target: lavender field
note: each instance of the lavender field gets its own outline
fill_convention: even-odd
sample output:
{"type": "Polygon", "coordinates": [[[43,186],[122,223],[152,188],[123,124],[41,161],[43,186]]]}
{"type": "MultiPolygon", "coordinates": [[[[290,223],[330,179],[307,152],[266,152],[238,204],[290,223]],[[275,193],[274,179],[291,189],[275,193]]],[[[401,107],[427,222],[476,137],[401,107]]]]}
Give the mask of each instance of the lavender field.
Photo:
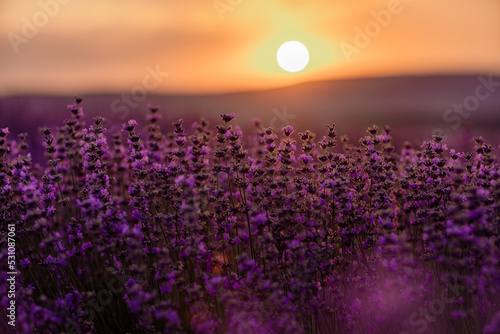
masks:
{"type": "Polygon", "coordinates": [[[220,114],[220,118],[187,124],[182,119],[160,129],[161,109],[151,106],[146,119],[127,120],[119,133],[107,133],[104,118],[85,118],[81,98],[76,98],[55,128],[41,128],[45,161],[35,161],[26,134],[11,133],[0,125],[0,228],[2,275],[0,294],[6,315],[2,317],[3,333],[78,333],[400,333],[500,333],[500,163],[497,149],[481,137],[470,138],[470,151],[461,152],[437,135],[430,141],[393,143],[390,127],[372,125],[360,139],[342,135],[341,125],[325,124],[323,134],[302,129],[265,127],[253,119],[251,131],[238,122],[238,114],[220,114]],[[8,326],[11,270],[4,268],[11,259],[15,265],[16,327],[8,326]],[[15,258],[7,251],[15,246],[15,258]]]}

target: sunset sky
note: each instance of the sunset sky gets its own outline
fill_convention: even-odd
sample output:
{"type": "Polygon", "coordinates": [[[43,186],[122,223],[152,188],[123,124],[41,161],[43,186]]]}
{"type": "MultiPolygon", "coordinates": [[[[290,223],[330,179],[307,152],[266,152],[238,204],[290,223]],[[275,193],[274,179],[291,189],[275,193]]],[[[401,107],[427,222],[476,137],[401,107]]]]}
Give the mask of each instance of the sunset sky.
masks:
{"type": "Polygon", "coordinates": [[[500,0],[401,0],[398,7],[393,0],[354,1],[350,0],[250,0],[154,0],[144,1],[122,0],[49,0],[35,1],[1,0],[0,9],[0,96],[36,93],[59,94],[74,94],[108,92],[127,92],[143,82],[148,73],[147,67],[169,73],[152,90],[156,93],[218,93],[281,87],[308,81],[345,78],[422,74],[463,73],[467,74],[488,73],[500,74],[500,0]],[[310,63],[302,72],[286,73],[276,63],[276,53],[280,45],[289,40],[301,41],[309,49],[310,63]],[[370,37],[361,44],[358,34],[368,28],[370,37]],[[374,13],[379,13],[382,24],[376,22],[374,13]]]}

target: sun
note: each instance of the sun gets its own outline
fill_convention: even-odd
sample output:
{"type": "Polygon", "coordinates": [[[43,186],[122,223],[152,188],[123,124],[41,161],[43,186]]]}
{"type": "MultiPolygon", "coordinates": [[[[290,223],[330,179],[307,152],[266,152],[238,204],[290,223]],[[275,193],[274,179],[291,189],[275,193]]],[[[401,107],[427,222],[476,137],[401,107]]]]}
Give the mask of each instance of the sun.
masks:
{"type": "Polygon", "coordinates": [[[307,47],[303,44],[297,41],[288,41],[281,45],[277,53],[277,62],[281,68],[288,72],[297,72],[303,70],[307,65],[309,61],[309,53],[307,47]]]}

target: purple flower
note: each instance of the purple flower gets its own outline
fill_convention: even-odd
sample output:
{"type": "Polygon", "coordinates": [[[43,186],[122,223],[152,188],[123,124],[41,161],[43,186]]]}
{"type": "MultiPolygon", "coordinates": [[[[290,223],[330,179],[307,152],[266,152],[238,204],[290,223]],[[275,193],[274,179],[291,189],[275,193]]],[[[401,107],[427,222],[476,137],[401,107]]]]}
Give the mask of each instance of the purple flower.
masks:
{"type": "Polygon", "coordinates": [[[288,125],[284,127],[283,126],[282,130],[285,136],[287,136],[287,137],[291,135],[294,131],[293,127],[290,125],[288,125]]]}
{"type": "Polygon", "coordinates": [[[88,250],[93,248],[93,246],[92,242],[88,241],[90,242],[85,242],[82,244],[80,254],[84,255],[86,252],[88,250]]]}
{"type": "Polygon", "coordinates": [[[56,211],[55,207],[52,205],[48,207],[47,210],[47,216],[51,217],[55,215],[56,211]]]}
{"type": "Polygon", "coordinates": [[[228,123],[234,119],[235,119],[235,113],[231,113],[227,114],[220,114],[220,116],[225,123],[228,123]]]}
{"type": "Polygon", "coordinates": [[[131,132],[133,131],[138,124],[135,120],[131,119],[126,123],[122,124],[122,130],[124,130],[130,133],[131,132]]]}
{"type": "Polygon", "coordinates": [[[20,260],[20,264],[22,268],[27,268],[31,263],[29,259],[27,258],[20,260]]]}
{"type": "Polygon", "coordinates": [[[10,134],[9,129],[8,127],[4,128],[0,128],[0,138],[4,138],[5,137],[9,134],[10,134]]]}

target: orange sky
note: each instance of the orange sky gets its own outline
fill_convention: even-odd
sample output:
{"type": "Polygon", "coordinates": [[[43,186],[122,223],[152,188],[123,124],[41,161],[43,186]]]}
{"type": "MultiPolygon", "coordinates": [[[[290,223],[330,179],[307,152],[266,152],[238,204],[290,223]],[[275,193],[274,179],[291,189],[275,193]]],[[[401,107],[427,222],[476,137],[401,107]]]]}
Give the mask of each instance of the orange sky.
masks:
{"type": "Polygon", "coordinates": [[[440,73],[500,73],[500,0],[358,0],[147,0],[48,0],[34,1],[0,0],[0,96],[30,93],[77,94],[96,92],[127,92],[142,84],[148,73],[147,66],[169,73],[156,85],[149,85],[155,93],[212,93],[280,87],[306,81],[354,77],[440,73]],[[276,64],[276,52],[281,44],[288,40],[298,40],[309,48],[311,61],[304,71],[288,74],[276,64]],[[393,11],[383,24],[376,23],[373,12],[387,11],[389,7],[393,11]],[[370,35],[365,43],[355,42],[357,28],[363,31],[368,27],[370,35]],[[30,24],[35,24],[35,32],[29,29],[30,24]],[[51,15],[45,14],[43,6],[51,15]]]}

